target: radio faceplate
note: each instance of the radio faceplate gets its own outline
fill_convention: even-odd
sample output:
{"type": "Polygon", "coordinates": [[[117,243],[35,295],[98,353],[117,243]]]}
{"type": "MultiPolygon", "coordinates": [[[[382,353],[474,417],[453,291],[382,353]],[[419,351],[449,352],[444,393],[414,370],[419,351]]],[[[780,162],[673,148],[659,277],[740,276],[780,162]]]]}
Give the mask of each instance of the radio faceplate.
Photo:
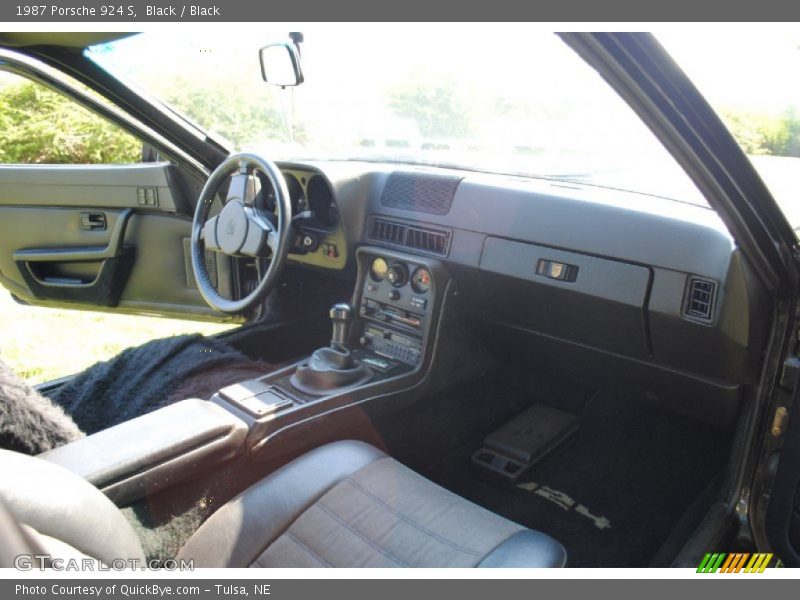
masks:
{"type": "Polygon", "coordinates": [[[359,341],[363,350],[415,367],[419,364],[422,356],[427,325],[433,305],[433,290],[435,282],[428,266],[410,259],[402,259],[372,253],[363,263],[365,270],[358,307],[359,315],[364,321],[364,329],[359,341]]]}
{"type": "Polygon", "coordinates": [[[379,355],[394,359],[409,365],[416,366],[420,360],[422,349],[422,340],[417,338],[399,333],[379,325],[367,324],[360,341],[363,348],[379,355]]]}

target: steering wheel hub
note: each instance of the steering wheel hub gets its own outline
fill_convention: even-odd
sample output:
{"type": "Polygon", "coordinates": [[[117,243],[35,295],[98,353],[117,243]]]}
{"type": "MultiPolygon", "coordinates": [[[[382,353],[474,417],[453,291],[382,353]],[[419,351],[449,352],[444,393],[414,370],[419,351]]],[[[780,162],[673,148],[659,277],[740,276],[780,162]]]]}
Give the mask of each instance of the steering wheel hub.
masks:
{"type": "Polygon", "coordinates": [[[216,236],[219,246],[224,253],[230,255],[235,255],[241,250],[247,237],[248,225],[248,220],[245,210],[244,204],[239,200],[231,200],[224,208],[217,219],[216,226],[216,236]]]}

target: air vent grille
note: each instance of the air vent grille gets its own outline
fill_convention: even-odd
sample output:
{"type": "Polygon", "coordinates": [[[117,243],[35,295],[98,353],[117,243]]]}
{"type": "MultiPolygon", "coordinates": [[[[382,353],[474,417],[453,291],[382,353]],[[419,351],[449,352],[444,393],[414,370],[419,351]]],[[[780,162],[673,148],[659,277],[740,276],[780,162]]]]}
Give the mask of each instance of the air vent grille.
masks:
{"type": "Polygon", "coordinates": [[[418,228],[409,228],[407,233],[406,246],[416,249],[441,255],[446,255],[449,242],[449,232],[435,231],[418,228]]]}
{"type": "Polygon", "coordinates": [[[440,215],[447,214],[450,210],[456,190],[462,178],[455,176],[435,174],[399,172],[390,173],[386,183],[381,198],[381,204],[388,207],[440,215]]]}
{"type": "Polygon", "coordinates": [[[446,256],[449,250],[451,235],[450,231],[400,223],[380,218],[373,218],[370,229],[370,239],[385,242],[441,256],[446,256]]]}
{"type": "Polygon", "coordinates": [[[370,238],[382,241],[403,245],[405,239],[407,228],[405,225],[380,219],[374,219],[370,238]]]}
{"type": "Polygon", "coordinates": [[[714,304],[716,292],[716,283],[712,281],[694,277],[689,279],[684,308],[684,313],[687,317],[708,322],[712,320],[713,316],[714,304]]]}

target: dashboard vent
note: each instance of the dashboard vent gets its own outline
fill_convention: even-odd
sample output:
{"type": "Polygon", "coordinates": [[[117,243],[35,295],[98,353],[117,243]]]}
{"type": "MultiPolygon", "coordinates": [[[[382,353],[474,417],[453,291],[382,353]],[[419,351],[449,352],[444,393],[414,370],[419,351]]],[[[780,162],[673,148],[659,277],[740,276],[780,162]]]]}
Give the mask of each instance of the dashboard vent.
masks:
{"type": "Polygon", "coordinates": [[[372,230],[370,236],[373,239],[392,243],[402,245],[404,244],[407,228],[405,225],[380,219],[374,219],[372,225],[372,230]]]}
{"type": "Polygon", "coordinates": [[[390,173],[381,196],[381,204],[388,207],[440,215],[447,214],[450,210],[456,190],[462,178],[448,175],[400,172],[390,173]]]}
{"type": "Polygon", "coordinates": [[[708,280],[690,276],[688,284],[684,308],[684,314],[690,318],[710,322],[713,317],[714,304],[717,286],[715,282],[708,280]]]}
{"type": "Polygon", "coordinates": [[[381,218],[373,218],[370,229],[370,239],[389,243],[441,256],[446,256],[449,250],[451,235],[450,231],[412,225],[391,221],[381,218]]]}

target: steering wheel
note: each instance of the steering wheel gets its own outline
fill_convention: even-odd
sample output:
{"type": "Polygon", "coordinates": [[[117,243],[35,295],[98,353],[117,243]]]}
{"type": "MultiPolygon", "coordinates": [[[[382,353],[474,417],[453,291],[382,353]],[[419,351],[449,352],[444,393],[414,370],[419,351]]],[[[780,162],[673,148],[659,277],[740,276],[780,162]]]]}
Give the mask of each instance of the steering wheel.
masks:
{"type": "Polygon", "coordinates": [[[191,263],[200,293],[209,306],[223,313],[241,313],[257,305],[272,291],[285,264],[292,237],[290,196],[284,179],[278,167],[272,162],[254,154],[241,153],[232,155],[213,171],[200,194],[193,219],[191,241],[191,263]],[[210,279],[204,256],[205,249],[235,257],[270,258],[269,266],[252,292],[238,300],[230,300],[219,293],[210,279]],[[276,214],[271,213],[256,193],[256,177],[265,183],[264,176],[274,191],[276,214]],[[231,179],[222,211],[217,216],[207,218],[220,187],[230,175],[231,179]]]}

